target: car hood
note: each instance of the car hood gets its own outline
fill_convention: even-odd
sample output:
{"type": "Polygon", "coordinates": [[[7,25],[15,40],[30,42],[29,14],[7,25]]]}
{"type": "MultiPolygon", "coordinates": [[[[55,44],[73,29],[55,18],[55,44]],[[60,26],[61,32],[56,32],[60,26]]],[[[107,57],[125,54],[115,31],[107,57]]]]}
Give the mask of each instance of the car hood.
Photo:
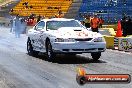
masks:
{"type": "Polygon", "coordinates": [[[57,30],[52,30],[48,31],[48,35],[49,34],[58,38],[91,38],[98,37],[102,37],[102,35],[98,33],[90,31],[87,30],[87,29],[80,27],[62,27],[57,30]]]}

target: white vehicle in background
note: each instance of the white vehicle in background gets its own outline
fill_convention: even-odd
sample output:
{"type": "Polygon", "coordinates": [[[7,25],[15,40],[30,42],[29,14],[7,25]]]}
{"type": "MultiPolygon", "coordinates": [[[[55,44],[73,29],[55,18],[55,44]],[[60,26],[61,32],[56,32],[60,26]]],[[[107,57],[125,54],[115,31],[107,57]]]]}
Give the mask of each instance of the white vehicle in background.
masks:
{"type": "Polygon", "coordinates": [[[102,51],[103,53],[106,49],[106,43],[103,37],[100,33],[96,33],[96,32],[89,31],[78,21],[73,19],[57,18],[54,18],[50,19],[46,19],[42,20],[36,24],[33,28],[28,31],[27,49],[29,55],[37,55],[39,52],[46,53],[47,57],[49,60],[53,60],[56,54],[72,54],[74,55],[84,53],[91,53],[91,55],[94,60],[98,60],[100,58],[101,54],[102,51]]]}

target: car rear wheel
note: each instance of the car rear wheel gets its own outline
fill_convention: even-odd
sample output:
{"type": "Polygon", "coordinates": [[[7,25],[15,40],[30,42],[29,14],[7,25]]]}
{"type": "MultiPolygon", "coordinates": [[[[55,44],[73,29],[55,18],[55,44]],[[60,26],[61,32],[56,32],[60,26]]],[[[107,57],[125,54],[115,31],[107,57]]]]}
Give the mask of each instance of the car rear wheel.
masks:
{"type": "Polygon", "coordinates": [[[55,58],[55,54],[52,49],[52,46],[49,40],[48,42],[47,40],[46,45],[46,51],[47,59],[49,60],[53,60],[55,58]]]}
{"type": "Polygon", "coordinates": [[[33,56],[37,56],[39,52],[34,50],[33,49],[31,42],[31,41],[28,37],[27,44],[27,51],[29,55],[33,56]]]}
{"type": "Polygon", "coordinates": [[[91,53],[91,55],[93,59],[93,60],[97,61],[100,57],[101,56],[101,52],[93,52],[95,53],[91,53]]]}

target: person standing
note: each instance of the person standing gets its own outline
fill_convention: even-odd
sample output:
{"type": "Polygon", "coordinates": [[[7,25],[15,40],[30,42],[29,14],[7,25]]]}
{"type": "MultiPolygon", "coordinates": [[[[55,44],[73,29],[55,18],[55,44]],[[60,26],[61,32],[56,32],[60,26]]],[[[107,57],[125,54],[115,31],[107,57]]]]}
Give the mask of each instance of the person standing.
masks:
{"type": "Polygon", "coordinates": [[[127,35],[132,35],[132,21],[130,16],[128,16],[127,26],[128,24],[127,29],[127,35]]]}
{"type": "Polygon", "coordinates": [[[98,19],[97,14],[95,14],[93,18],[92,18],[90,23],[92,31],[95,32],[100,32],[98,31],[99,23],[99,17],[98,19]]]}
{"type": "Polygon", "coordinates": [[[41,16],[39,15],[37,18],[37,23],[41,20],[41,16]]]}
{"type": "Polygon", "coordinates": [[[90,16],[87,16],[84,21],[85,22],[85,26],[86,28],[90,28],[90,16]]]}
{"type": "Polygon", "coordinates": [[[20,34],[22,34],[26,33],[26,29],[27,25],[26,27],[26,22],[24,18],[22,18],[20,19],[21,23],[20,30],[20,34]]]}
{"type": "Polygon", "coordinates": [[[128,26],[127,21],[127,17],[125,15],[121,20],[121,28],[122,26],[123,36],[126,37],[127,35],[127,24],[128,26]]]}
{"type": "Polygon", "coordinates": [[[104,22],[103,18],[101,17],[100,16],[99,23],[99,28],[102,28],[102,26],[104,22]]]}
{"type": "Polygon", "coordinates": [[[11,30],[10,28],[10,33],[14,32],[14,26],[15,28],[14,23],[14,19],[12,15],[11,17],[10,24],[11,30]]]}
{"type": "Polygon", "coordinates": [[[15,36],[16,38],[20,38],[21,27],[21,23],[19,15],[17,15],[15,19],[15,36]]]}

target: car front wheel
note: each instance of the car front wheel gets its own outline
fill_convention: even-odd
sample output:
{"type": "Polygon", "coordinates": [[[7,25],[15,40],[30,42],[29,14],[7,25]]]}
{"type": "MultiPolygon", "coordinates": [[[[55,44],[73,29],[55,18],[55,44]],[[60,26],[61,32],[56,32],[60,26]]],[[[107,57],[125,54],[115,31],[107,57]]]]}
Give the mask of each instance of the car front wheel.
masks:
{"type": "Polygon", "coordinates": [[[93,52],[95,53],[91,53],[91,55],[93,59],[93,60],[97,61],[100,57],[101,56],[101,52],[93,52]]]}
{"type": "Polygon", "coordinates": [[[47,40],[46,45],[46,51],[47,59],[49,60],[53,60],[55,57],[55,55],[52,49],[52,46],[49,40],[48,42],[47,40]]]}

